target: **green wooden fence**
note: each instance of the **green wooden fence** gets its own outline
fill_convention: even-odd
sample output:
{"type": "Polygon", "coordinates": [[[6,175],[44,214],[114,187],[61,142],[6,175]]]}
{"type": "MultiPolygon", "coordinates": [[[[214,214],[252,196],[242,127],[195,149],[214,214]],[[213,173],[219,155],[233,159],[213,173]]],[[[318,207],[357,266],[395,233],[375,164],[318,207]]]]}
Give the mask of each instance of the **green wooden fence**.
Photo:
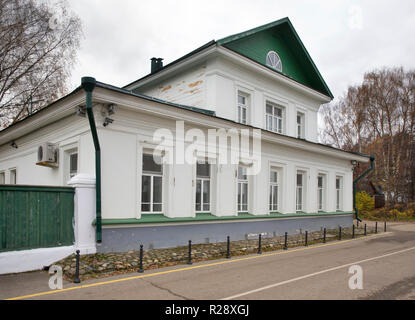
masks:
{"type": "Polygon", "coordinates": [[[0,185],[0,252],[29,249],[55,247],[68,245],[72,245],[74,241],[73,219],[74,213],[74,189],[69,187],[17,186],[19,185],[0,185]]]}

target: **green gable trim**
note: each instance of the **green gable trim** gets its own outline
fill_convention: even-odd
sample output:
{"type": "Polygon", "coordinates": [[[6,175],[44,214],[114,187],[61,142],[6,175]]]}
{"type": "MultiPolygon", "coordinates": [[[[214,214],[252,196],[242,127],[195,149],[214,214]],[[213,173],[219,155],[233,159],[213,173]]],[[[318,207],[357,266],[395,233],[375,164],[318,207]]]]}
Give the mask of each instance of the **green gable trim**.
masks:
{"type": "Polygon", "coordinates": [[[333,95],[327,85],[302,42],[289,19],[290,18],[284,18],[277,21],[237,34],[218,40],[217,44],[233,51],[261,64],[278,73],[280,72],[266,65],[266,58],[268,51],[275,50],[282,60],[283,70],[282,74],[327,96],[333,99],[333,95]]]}
{"type": "Polygon", "coordinates": [[[141,224],[186,223],[202,222],[239,221],[254,220],[273,219],[296,218],[318,217],[329,216],[348,215],[352,215],[354,212],[326,212],[322,213],[301,213],[289,214],[273,213],[266,215],[252,215],[248,213],[240,213],[236,216],[217,217],[209,213],[198,213],[195,218],[169,218],[161,214],[148,214],[142,215],[141,219],[103,219],[101,224],[106,226],[115,225],[134,225],[141,224]]]}

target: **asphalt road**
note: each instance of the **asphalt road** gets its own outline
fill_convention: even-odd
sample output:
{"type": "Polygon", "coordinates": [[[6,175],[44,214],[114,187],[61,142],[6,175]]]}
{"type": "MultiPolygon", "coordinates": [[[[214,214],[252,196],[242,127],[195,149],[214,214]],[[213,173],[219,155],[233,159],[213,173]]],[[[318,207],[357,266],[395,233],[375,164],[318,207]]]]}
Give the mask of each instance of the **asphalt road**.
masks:
{"type": "Polygon", "coordinates": [[[415,224],[403,223],[395,223],[389,227],[388,233],[362,239],[343,241],[270,253],[200,263],[189,266],[179,266],[149,271],[142,274],[130,274],[121,276],[85,281],[80,285],[64,282],[64,289],[60,291],[51,291],[48,287],[48,273],[38,272],[15,275],[0,276],[0,299],[14,298],[29,299],[129,299],[149,300],[168,299],[178,300],[189,299],[203,300],[238,299],[236,300],[271,299],[403,299],[415,300],[415,224]],[[363,273],[362,281],[363,289],[349,289],[349,280],[352,276],[349,272],[349,267],[359,265],[363,273]]]}

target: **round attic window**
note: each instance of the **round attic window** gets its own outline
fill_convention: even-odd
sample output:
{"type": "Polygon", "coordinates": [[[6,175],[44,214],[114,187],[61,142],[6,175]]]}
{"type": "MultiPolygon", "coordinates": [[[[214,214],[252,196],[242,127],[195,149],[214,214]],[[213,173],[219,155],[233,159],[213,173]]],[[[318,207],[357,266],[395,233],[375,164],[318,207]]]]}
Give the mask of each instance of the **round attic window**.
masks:
{"type": "Polygon", "coordinates": [[[274,51],[270,51],[267,55],[266,62],[266,64],[270,67],[275,69],[280,72],[282,72],[282,63],[280,58],[278,54],[274,51]]]}

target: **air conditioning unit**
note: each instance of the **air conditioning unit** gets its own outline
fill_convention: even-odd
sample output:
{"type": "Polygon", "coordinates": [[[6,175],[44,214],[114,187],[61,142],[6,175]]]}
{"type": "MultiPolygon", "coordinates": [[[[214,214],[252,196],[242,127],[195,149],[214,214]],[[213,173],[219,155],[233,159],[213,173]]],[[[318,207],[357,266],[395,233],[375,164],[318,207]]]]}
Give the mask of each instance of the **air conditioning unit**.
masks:
{"type": "Polygon", "coordinates": [[[37,159],[37,163],[36,164],[40,166],[53,167],[58,167],[59,163],[59,149],[57,145],[50,143],[44,143],[38,147],[37,159]]]}

